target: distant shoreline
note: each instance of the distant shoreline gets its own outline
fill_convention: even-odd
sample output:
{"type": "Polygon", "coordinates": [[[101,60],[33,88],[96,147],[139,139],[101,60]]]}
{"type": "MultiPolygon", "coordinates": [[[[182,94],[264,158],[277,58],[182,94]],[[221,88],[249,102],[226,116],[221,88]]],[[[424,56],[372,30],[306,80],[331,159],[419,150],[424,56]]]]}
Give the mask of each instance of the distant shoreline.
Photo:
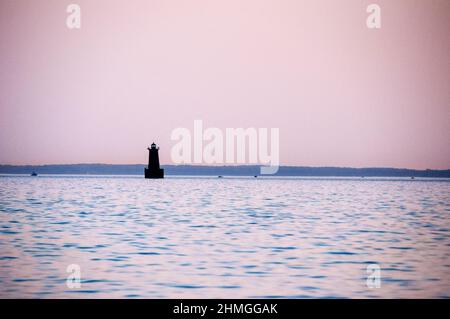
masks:
{"type": "MultiPolygon", "coordinates": [[[[280,166],[279,170],[277,174],[266,176],[289,176],[322,177],[417,177],[440,178],[450,178],[450,169],[444,170],[422,170],[395,168],[359,168],[337,167],[316,167],[294,166],[280,166]]],[[[143,175],[145,164],[135,164],[131,165],[125,164],[50,164],[48,165],[0,165],[0,174],[31,174],[33,171],[39,174],[63,174],[86,175],[143,175]]],[[[220,166],[180,165],[162,165],[167,175],[214,176],[222,175],[225,176],[260,176],[260,165],[220,166]]]]}

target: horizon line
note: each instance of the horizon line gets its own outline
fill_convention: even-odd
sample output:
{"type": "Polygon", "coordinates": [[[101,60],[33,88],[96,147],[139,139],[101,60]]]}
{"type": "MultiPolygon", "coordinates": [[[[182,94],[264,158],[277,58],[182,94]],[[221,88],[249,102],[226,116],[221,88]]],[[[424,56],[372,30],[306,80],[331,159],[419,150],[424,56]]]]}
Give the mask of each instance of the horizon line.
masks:
{"type": "MultiPolygon", "coordinates": [[[[409,168],[405,167],[385,166],[336,166],[330,165],[320,166],[298,165],[285,165],[281,164],[277,167],[300,168],[331,168],[364,169],[389,169],[408,170],[425,171],[429,170],[440,171],[449,171],[450,168],[409,168]]],[[[120,166],[146,166],[147,164],[140,163],[122,164],[124,163],[119,164],[107,163],[91,162],[93,163],[77,163],[39,164],[8,164],[0,163],[0,166],[14,166],[18,167],[35,166],[64,166],[89,165],[97,165],[120,166]]],[[[244,164],[246,163],[238,164],[196,164],[185,163],[181,164],[161,164],[161,166],[181,166],[204,167],[256,167],[267,166],[267,164],[244,164]]]]}

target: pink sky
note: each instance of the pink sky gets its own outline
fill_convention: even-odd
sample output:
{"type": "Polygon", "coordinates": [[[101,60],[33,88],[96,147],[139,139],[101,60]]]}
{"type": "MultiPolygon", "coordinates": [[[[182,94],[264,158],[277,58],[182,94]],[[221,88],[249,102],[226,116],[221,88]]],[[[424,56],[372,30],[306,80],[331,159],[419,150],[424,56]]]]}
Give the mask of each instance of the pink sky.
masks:
{"type": "Polygon", "coordinates": [[[450,60],[450,0],[426,0],[309,0],[198,0],[182,1],[160,0],[69,0],[2,0],[0,6],[0,164],[90,163],[146,163],[148,145],[155,140],[161,147],[161,161],[170,165],[171,131],[178,127],[193,128],[194,119],[202,119],[205,127],[276,127],[280,128],[280,161],[283,165],[432,168],[450,168],[450,60]],[[82,26],[79,31],[66,28],[66,5],[77,2],[82,8],[82,26]],[[382,11],[382,28],[374,31],[366,27],[366,6],[371,3],[380,4],[382,11]]]}

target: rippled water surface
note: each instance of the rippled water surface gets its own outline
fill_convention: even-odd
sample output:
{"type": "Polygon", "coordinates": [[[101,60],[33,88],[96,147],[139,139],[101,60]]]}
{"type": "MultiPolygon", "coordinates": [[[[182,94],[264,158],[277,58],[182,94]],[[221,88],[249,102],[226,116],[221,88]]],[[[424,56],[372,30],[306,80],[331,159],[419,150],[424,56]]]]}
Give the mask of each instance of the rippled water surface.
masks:
{"type": "Polygon", "coordinates": [[[450,181],[347,179],[308,179],[168,178],[161,180],[146,180],[139,177],[40,177],[0,177],[0,297],[48,298],[123,297],[169,298],[310,297],[450,297],[450,181]],[[381,267],[381,288],[368,288],[366,284],[366,266],[374,263],[381,267]],[[81,288],[72,290],[67,285],[67,265],[78,264],[81,269],[81,288]]]}

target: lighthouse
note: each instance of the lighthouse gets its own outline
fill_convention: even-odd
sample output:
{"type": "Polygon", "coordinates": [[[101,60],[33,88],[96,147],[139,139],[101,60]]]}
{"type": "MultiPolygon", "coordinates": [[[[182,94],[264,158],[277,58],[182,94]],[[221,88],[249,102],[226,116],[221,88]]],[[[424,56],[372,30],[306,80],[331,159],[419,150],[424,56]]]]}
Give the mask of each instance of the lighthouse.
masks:
{"type": "Polygon", "coordinates": [[[161,169],[160,167],[158,151],[159,151],[159,147],[157,147],[155,143],[152,143],[150,148],[147,148],[149,152],[149,157],[148,168],[145,168],[145,178],[155,179],[156,178],[164,178],[164,169],[161,169]]]}

